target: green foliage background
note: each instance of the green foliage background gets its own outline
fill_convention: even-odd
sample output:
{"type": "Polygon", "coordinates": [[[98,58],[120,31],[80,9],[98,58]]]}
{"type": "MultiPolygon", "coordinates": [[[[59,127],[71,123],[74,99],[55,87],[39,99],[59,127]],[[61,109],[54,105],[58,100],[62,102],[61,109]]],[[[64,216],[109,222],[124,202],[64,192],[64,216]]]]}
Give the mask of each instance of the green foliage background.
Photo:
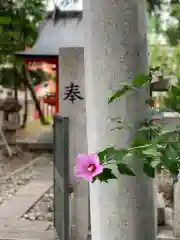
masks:
{"type": "Polygon", "coordinates": [[[17,51],[24,50],[28,46],[32,46],[36,40],[37,34],[37,28],[39,23],[43,18],[45,10],[45,1],[41,0],[15,0],[17,1],[9,0],[2,0],[0,3],[0,67],[0,85],[11,87],[15,85],[20,86],[22,82],[22,75],[21,68],[23,64],[23,59],[15,58],[14,53],[17,51]]]}

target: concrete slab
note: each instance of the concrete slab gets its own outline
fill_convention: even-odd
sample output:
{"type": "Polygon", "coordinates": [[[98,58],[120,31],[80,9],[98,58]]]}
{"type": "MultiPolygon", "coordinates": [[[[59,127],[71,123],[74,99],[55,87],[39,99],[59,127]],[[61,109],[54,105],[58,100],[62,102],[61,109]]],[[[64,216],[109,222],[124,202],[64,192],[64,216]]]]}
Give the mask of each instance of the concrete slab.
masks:
{"type": "Polygon", "coordinates": [[[49,222],[43,221],[33,221],[33,222],[26,220],[9,221],[5,220],[0,220],[0,240],[58,240],[56,233],[54,230],[48,230],[51,224],[49,222]]]}
{"type": "Polygon", "coordinates": [[[180,240],[180,238],[178,238],[174,237],[173,233],[173,229],[172,227],[167,225],[168,226],[160,227],[159,229],[157,237],[157,240],[180,240]]]}
{"type": "Polygon", "coordinates": [[[23,214],[29,210],[29,208],[31,208],[41,197],[43,195],[53,186],[53,166],[49,166],[44,170],[40,173],[38,177],[30,182],[30,183],[23,187],[17,192],[15,196],[13,196],[2,204],[0,207],[0,219],[14,220],[19,219],[21,218],[23,214]]]}
{"type": "Polygon", "coordinates": [[[53,240],[57,239],[55,234],[52,230],[50,231],[45,231],[44,233],[40,232],[31,231],[27,230],[29,229],[20,231],[19,229],[15,230],[16,229],[10,229],[7,231],[1,231],[0,234],[0,240],[53,240]]]}
{"type": "Polygon", "coordinates": [[[29,231],[37,231],[42,232],[47,231],[50,225],[50,223],[46,221],[36,221],[22,220],[22,219],[17,221],[5,220],[0,220],[0,232],[3,231],[8,231],[10,229],[17,229],[22,230],[29,229],[29,231]]]}

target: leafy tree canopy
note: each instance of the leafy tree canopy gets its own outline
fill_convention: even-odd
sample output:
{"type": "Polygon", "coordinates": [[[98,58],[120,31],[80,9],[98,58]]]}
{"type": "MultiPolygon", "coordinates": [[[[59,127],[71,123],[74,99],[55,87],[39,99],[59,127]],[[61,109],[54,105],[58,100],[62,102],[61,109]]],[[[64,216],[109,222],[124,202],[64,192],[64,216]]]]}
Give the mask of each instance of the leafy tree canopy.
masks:
{"type": "Polygon", "coordinates": [[[148,8],[151,18],[150,22],[151,26],[151,28],[154,27],[156,28],[156,32],[163,34],[167,38],[168,42],[171,46],[175,46],[179,44],[180,44],[180,0],[147,0],[148,2],[148,8]]]}
{"type": "Polygon", "coordinates": [[[18,65],[18,59],[14,57],[14,52],[18,51],[23,50],[28,46],[32,46],[37,36],[37,29],[38,23],[42,20],[45,9],[45,1],[41,0],[2,0],[0,3],[0,67],[1,76],[0,80],[0,84],[13,86],[16,81],[16,85],[19,85],[21,80],[19,76],[18,66],[21,66],[21,64],[18,65]]]}

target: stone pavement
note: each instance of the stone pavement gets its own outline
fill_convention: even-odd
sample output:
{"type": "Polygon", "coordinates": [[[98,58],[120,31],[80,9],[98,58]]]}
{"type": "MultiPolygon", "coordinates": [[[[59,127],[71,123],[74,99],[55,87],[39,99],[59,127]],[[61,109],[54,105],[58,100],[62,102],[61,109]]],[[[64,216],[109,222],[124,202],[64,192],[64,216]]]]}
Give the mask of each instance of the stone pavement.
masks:
{"type": "Polygon", "coordinates": [[[37,139],[37,140],[41,142],[41,141],[44,142],[53,142],[53,131],[51,128],[49,131],[43,132],[41,133],[37,139]]]}
{"type": "Polygon", "coordinates": [[[55,232],[53,230],[49,230],[49,223],[47,222],[42,222],[38,221],[32,222],[25,220],[21,220],[13,222],[10,221],[0,220],[0,240],[53,240],[57,239],[55,232]]]}
{"type": "Polygon", "coordinates": [[[15,196],[13,196],[4,202],[0,207],[0,240],[47,240],[53,240],[57,239],[55,234],[53,230],[48,230],[50,226],[50,223],[45,221],[34,221],[32,222],[28,220],[22,220],[22,216],[50,189],[53,185],[53,166],[47,166],[38,176],[38,177],[30,181],[30,183],[23,187],[17,192],[15,196]]]}
{"type": "Polygon", "coordinates": [[[159,227],[158,229],[158,233],[157,240],[180,240],[176,238],[173,236],[173,229],[171,227],[167,226],[163,227],[159,227]]]}

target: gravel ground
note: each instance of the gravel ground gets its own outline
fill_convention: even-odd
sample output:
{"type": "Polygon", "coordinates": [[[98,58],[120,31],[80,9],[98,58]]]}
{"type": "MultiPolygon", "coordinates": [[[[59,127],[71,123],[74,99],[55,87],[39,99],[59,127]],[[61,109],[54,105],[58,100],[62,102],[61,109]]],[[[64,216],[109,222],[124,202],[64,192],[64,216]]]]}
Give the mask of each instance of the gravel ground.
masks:
{"type": "Polygon", "coordinates": [[[0,149],[0,178],[7,176],[7,174],[8,174],[19,168],[28,163],[33,159],[41,155],[41,153],[25,152],[23,152],[19,149],[21,148],[14,147],[12,148],[11,148],[13,153],[13,157],[11,160],[9,157],[7,154],[7,153],[6,149],[0,149]]]}
{"type": "Polygon", "coordinates": [[[22,157],[21,158],[21,163],[23,158],[24,160],[24,164],[19,164],[20,158],[10,160],[11,162],[15,161],[14,162],[13,164],[9,162],[7,163],[0,162],[0,173],[1,171],[0,178],[0,204],[2,204],[5,200],[13,195],[15,195],[18,190],[24,185],[28,184],[30,180],[36,177],[39,173],[41,171],[47,166],[53,163],[50,161],[53,157],[49,154],[45,153],[38,156],[38,161],[34,162],[34,164],[30,165],[25,165],[34,159],[37,154],[32,154],[28,153],[24,153],[22,157]],[[23,166],[26,167],[19,172],[14,171],[14,175],[12,169],[15,170],[23,166]],[[12,165],[17,167],[13,168],[12,165]]]}
{"type": "Polygon", "coordinates": [[[165,204],[167,207],[171,207],[172,209],[173,203],[173,181],[169,173],[165,170],[160,173],[162,174],[157,174],[156,177],[156,183],[158,191],[158,192],[162,194],[165,202],[165,204]]]}
{"type": "Polygon", "coordinates": [[[27,220],[35,221],[36,220],[43,221],[47,221],[52,222],[53,220],[53,214],[54,210],[53,205],[53,188],[51,188],[34,206],[26,213],[24,214],[23,218],[27,220]]]}

